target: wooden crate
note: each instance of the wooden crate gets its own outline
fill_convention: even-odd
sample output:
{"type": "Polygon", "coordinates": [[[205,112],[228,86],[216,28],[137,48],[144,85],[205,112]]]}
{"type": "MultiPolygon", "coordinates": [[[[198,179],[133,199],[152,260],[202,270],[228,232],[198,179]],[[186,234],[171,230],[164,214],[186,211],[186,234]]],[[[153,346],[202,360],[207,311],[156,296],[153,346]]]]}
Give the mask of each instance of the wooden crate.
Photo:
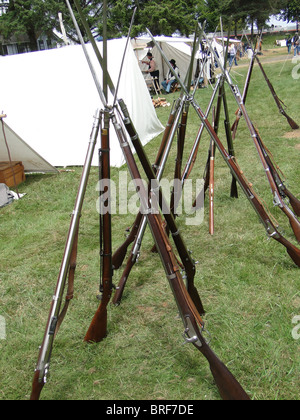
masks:
{"type": "Polygon", "coordinates": [[[24,168],[22,162],[0,162],[0,183],[4,183],[5,184],[9,187],[14,187],[16,182],[16,185],[18,185],[25,181],[25,177],[24,168]]]}

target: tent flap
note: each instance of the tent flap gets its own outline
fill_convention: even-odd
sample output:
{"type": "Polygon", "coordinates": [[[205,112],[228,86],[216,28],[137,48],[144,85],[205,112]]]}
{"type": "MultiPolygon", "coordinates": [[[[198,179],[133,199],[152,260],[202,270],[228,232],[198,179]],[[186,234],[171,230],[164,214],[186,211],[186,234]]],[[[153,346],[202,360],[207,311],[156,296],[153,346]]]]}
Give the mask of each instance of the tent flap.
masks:
{"type": "Polygon", "coordinates": [[[0,133],[0,161],[10,161],[10,157],[12,161],[21,161],[23,165],[26,172],[41,172],[45,173],[52,172],[57,172],[57,169],[51,165],[42,157],[19,137],[3,120],[2,123],[2,127],[0,133]]]}

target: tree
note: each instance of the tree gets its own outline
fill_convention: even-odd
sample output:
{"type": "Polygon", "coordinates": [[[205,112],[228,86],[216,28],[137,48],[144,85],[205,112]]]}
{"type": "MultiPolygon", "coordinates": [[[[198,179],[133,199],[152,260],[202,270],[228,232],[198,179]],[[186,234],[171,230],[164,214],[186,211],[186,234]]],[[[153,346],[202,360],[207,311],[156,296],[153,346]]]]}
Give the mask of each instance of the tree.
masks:
{"type": "Polygon", "coordinates": [[[209,30],[214,31],[219,22],[220,16],[222,16],[224,25],[226,25],[231,17],[232,19],[236,34],[238,29],[244,28],[246,24],[250,24],[253,30],[255,25],[260,29],[264,26],[266,22],[272,14],[278,14],[281,9],[283,0],[249,0],[246,2],[243,0],[205,0],[199,4],[199,10],[208,23],[209,30]]]}
{"type": "MultiPolygon", "coordinates": [[[[285,3],[281,13],[281,17],[289,22],[297,22],[297,25],[300,19],[300,5],[299,0],[291,0],[284,2],[285,3]]],[[[298,31],[298,26],[297,29],[298,31]]]]}
{"type": "MultiPolygon", "coordinates": [[[[180,34],[187,36],[194,32],[195,28],[195,20],[198,2],[194,0],[143,0],[139,1],[129,0],[116,0],[109,9],[108,33],[112,36],[121,36],[127,34],[134,7],[137,6],[137,12],[132,32],[132,36],[137,36],[143,34],[147,27],[155,35],[171,35],[177,32],[180,34]]],[[[100,34],[102,28],[100,23],[99,28],[100,34]]]]}
{"type": "MultiPolygon", "coordinates": [[[[47,34],[51,36],[54,29],[60,32],[60,26],[58,18],[58,12],[62,12],[64,16],[67,28],[67,32],[71,39],[77,41],[76,33],[68,12],[65,1],[61,0],[10,0],[6,12],[0,18],[0,33],[5,39],[9,39],[13,34],[17,37],[26,34],[28,37],[31,51],[35,51],[38,49],[37,40],[41,34],[47,34]]],[[[101,14],[102,2],[82,0],[80,2],[85,11],[88,20],[91,27],[96,27],[95,23],[101,14]]]]}

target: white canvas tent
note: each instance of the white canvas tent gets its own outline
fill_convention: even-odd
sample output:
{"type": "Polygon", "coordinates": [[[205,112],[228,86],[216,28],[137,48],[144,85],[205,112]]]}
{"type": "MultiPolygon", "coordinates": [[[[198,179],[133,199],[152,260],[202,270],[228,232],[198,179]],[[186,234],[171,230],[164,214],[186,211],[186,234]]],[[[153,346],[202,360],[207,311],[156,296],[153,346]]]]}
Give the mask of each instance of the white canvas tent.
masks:
{"type": "Polygon", "coordinates": [[[51,165],[16,134],[2,119],[0,134],[0,162],[3,162],[11,160],[14,161],[21,161],[23,164],[25,172],[40,172],[44,173],[55,172],[58,170],[51,165]]]}
{"type": "MultiPolygon", "coordinates": [[[[4,57],[0,57],[1,109],[7,116],[6,122],[26,143],[52,165],[58,167],[83,165],[94,120],[95,110],[103,108],[81,46],[77,45],[57,49],[4,57]]],[[[126,56],[118,96],[124,100],[143,144],[147,143],[162,132],[164,128],[158,119],[135,56],[130,44],[126,56]]],[[[116,86],[126,39],[108,41],[108,67],[112,80],[116,86]]],[[[111,162],[112,166],[120,167],[124,162],[122,151],[112,128],[111,133],[111,162]]],[[[87,46],[99,79],[102,85],[102,71],[89,43],[87,46]]],[[[97,165],[97,153],[95,153],[93,165],[97,165]]],[[[99,48],[102,53],[102,43],[98,43],[99,48]]],[[[113,100],[110,95],[108,102],[112,104],[113,100]]]]}
{"type": "MultiPolygon", "coordinates": [[[[167,56],[169,60],[174,59],[180,71],[180,78],[184,81],[190,65],[192,51],[193,39],[188,38],[176,37],[156,36],[155,39],[159,44],[160,47],[167,56]]],[[[168,76],[169,69],[156,46],[147,48],[147,44],[151,42],[151,37],[140,37],[132,40],[132,45],[135,51],[139,61],[144,60],[148,51],[151,51],[157,64],[160,75],[160,83],[168,76]]],[[[197,68],[197,60],[202,58],[201,49],[196,54],[193,66],[193,79],[197,68]]],[[[205,73],[207,77],[210,75],[209,67],[211,63],[209,59],[206,63],[205,73]]],[[[147,65],[140,63],[140,70],[147,70],[147,65]]]]}

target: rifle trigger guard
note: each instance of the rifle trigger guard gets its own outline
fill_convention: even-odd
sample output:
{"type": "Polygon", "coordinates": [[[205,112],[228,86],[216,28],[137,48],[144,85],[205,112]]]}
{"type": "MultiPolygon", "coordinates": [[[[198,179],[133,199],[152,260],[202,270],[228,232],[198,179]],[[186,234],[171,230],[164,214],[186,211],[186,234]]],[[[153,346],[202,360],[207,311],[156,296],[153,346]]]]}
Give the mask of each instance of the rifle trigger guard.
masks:
{"type": "Polygon", "coordinates": [[[197,335],[196,331],[195,331],[189,316],[186,316],[185,319],[186,327],[184,331],[183,336],[185,340],[183,344],[183,345],[189,343],[193,344],[197,347],[201,348],[202,347],[202,343],[198,336],[197,335]]]}

